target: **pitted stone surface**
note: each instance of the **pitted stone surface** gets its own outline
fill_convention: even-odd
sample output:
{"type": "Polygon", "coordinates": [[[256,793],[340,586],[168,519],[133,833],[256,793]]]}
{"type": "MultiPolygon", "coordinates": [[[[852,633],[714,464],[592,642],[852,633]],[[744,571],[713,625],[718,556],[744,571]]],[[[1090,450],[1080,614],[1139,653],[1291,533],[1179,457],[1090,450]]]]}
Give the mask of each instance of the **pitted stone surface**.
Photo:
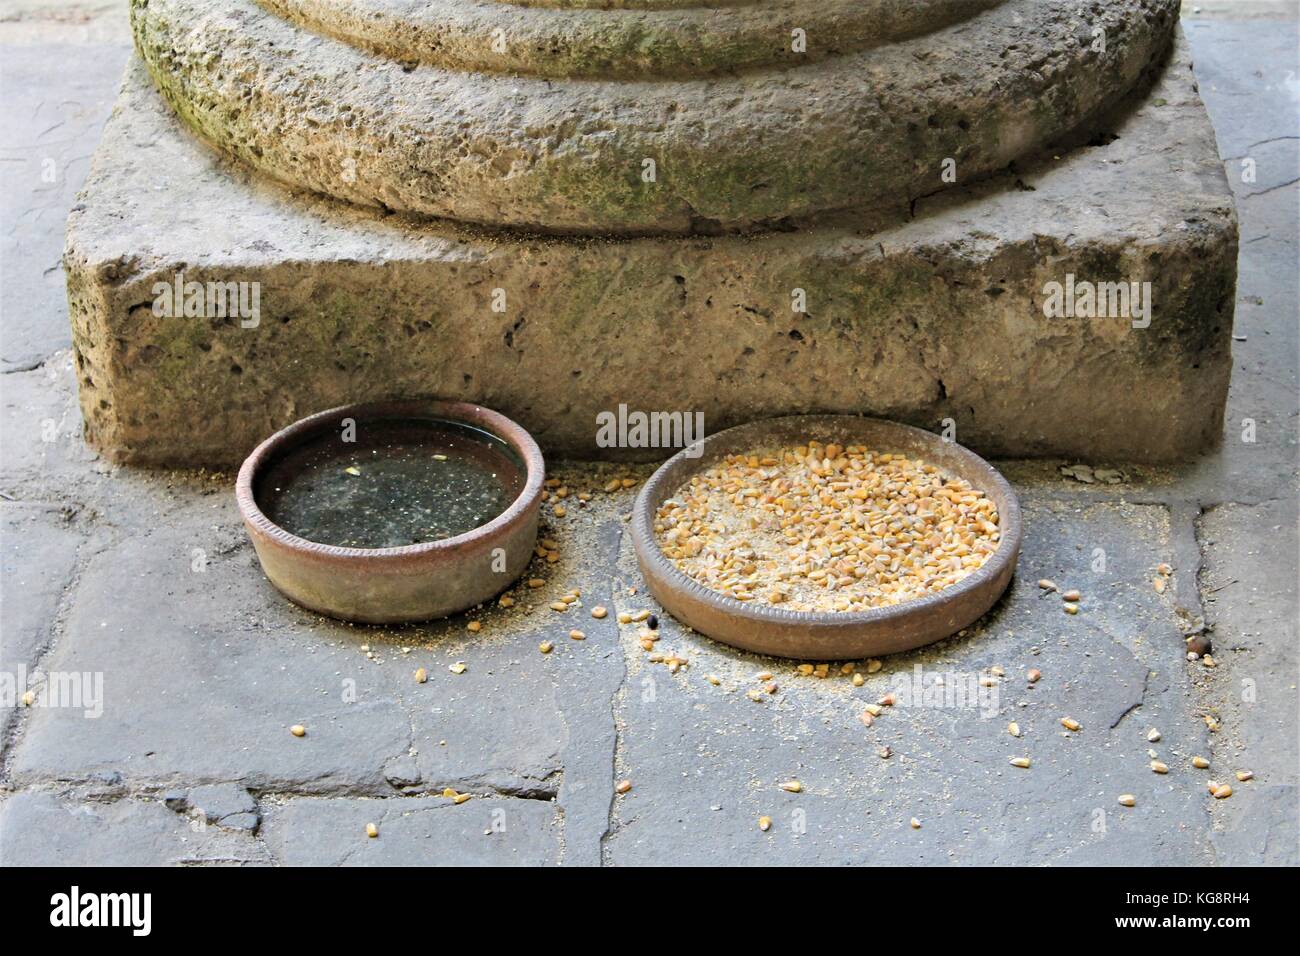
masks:
{"type": "Polygon", "coordinates": [[[760,0],[745,4],[707,2],[641,9],[588,7],[580,9],[455,0],[432,4],[417,0],[262,0],[263,5],[311,29],[405,62],[417,61],[451,68],[557,77],[632,78],[671,80],[769,65],[796,66],[929,32],[974,15],[1005,0],[760,0]]]}
{"type": "Polygon", "coordinates": [[[700,409],[710,431],[753,418],[809,410],[874,413],[937,429],[950,417],[962,442],[991,455],[1065,454],[1152,461],[1185,456],[1216,440],[1228,370],[1236,234],[1231,202],[1186,58],[1178,57],[1144,106],[1108,121],[1118,139],[1023,167],[1018,174],[918,203],[911,222],[855,218],[809,231],[741,237],[615,241],[487,237],[449,228],[420,228],[245,181],[184,135],[141,74],[133,73],[70,231],[67,261],[82,407],[91,441],[117,459],[145,463],[234,465],[267,434],[309,412],[351,401],[426,394],[453,394],[497,408],[530,429],[549,454],[637,454],[597,447],[595,417],[616,395],[632,409],[700,409]],[[1151,327],[1135,330],[1127,319],[1045,319],[1044,287],[1071,274],[1095,280],[1152,281],[1151,327]],[[258,327],[242,328],[238,320],[154,316],[155,283],[173,283],[179,273],[190,279],[261,283],[258,327]],[[796,289],[806,293],[807,313],[792,311],[796,289]],[[493,311],[494,289],[504,290],[505,312],[493,311]]]}
{"type": "Polygon", "coordinates": [[[1005,166],[1027,152],[1085,124],[1133,87],[1167,52],[1176,22],[1177,0],[1109,0],[1091,5],[1087,16],[1052,0],[1012,0],[960,23],[917,38],[788,69],[678,82],[567,81],[406,65],[312,33],[246,0],[137,0],[132,9],[136,45],[155,82],[179,115],[208,141],[280,181],[362,205],[487,225],[582,234],[712,233],[803,220],[822,212],[914,198],[945,188],[945,160],[953,160],[962,183],[1005,166]]]}

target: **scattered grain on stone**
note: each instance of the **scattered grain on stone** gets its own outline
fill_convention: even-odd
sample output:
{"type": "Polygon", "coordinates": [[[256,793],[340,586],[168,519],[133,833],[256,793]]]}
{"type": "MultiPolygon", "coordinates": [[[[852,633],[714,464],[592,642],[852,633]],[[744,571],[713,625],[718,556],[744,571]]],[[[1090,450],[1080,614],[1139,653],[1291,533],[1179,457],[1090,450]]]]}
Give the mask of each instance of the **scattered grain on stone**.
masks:
{"type": "Polygon", "coordinates": [[[591,616],[596,619],[602,619],[606,617],[608,612],[604,606],[597,606],[592,608],[590,612],[591,616]]]}
{"type": "Polygon", "coordinates": [[[781,789],[791,793],[800,793],[803,789],[799,780],[791,780],[781,784],[781,789]]]}
{"type": "Polygon", "coordinates": [[[550,654],[554,648],[553,642],[549,641],[542,641],[539,645],[539,651],[543,654],[550,654]]]}
{"type": "Polygon", "coordinates": [[[302,725],[296,724],[290,727],[291,734],[296,737],[304,737],[306,734],[306,728],[302,725]]]}
{"type": "Polygon", "coordinates": [[[379,830],[376,824],[372,823],[367,823],[365,829],[366,833],[369,838],[377,838],[379,835],[379,830]]]}
{"type": "Polygon", "coordinates": [[[1122,806],[1129,807],[1134,807],[1136,802],[1134,795],[1130,794],[1123,794],[1119,796],[1118,801],[1122,806]]]}
{"type": "Polygon", "coordinates": [[[618,794],[627,794],[632,788],[632,782],[625,779],[617,783],[615,789],[618,794]]]}
{"type": "Polygon", "coordinates": [[[422,684],[426,682],[428,676],[426,668],[420,667],[414,672],[414,678],[416,682],[422,684]]]}
{"type": "Polygon", "coordinates": [[[1068,717],[1062,717],[1060,720],[1061,725],[1071,732],[1078,732],[1081,728],[1081,724],[1072,718],[1068,717]]]}
{"type": "Polygon", "coordinates": [[[1193,766],[1198,769],[1209,769],[1210,763],[1206,758],[1199,756],[1194,756],[1191,761],[1193,766]]]}

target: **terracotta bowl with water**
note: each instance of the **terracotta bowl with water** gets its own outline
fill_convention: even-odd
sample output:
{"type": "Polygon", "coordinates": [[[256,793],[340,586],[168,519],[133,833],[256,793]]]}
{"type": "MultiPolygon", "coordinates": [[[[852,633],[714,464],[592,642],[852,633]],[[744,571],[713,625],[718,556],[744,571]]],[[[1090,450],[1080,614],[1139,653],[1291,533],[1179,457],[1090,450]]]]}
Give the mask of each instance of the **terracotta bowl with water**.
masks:
{"type": "Polygon", "coordinates": [[[977,620],[991,608],[1009,585],[1019,556],[1022,534],[1020,506],[1012,488],[993,467],[971,451],[921,429],[883,420],[849,416],[792,416],[741,425],[706,437],[700,448],[680,452],[661,466],[641,490],[632,513],[632,537],[640,568],[654,597],[673,617],[715,640],[754,652],[803,660],[851,660],[903,651],[943,639],[977,620]],[[895,453],[926,461],[966,480],[993,500],[999,514],[1000,538],[998,547],[981,568],[943,590],[894,605],[855,611],[793,611],[755,601],[741,601],[705,587],[682,572],[662,553],[654,533],[655,515],[660,506],[696,474],[731,454],[804,444],[810,440],[847,445],[862,445],[880,453],[895,453]]]}
{"type": "Polygon", "coordinates": [[[241,467],[235,490],[241,515],[268,580],[295,604],[329,616],[362,623],[396,623],[426,620],[456,613],[486,601],[510,586],[528,566],[536,541],[545,465],[539,448],[526,430],[501,414],[474,404],[429,399],[344,406],[309,416],[272,435],[252,452],[241,467]]]}

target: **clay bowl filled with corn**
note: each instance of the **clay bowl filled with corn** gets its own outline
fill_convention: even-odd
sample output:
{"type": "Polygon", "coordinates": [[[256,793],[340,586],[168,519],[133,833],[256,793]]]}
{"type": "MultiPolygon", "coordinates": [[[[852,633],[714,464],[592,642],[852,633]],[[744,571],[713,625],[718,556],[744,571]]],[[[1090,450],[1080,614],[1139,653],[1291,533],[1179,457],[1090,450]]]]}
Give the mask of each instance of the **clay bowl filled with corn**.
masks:
{"type": "Polygon", "coordinates": [[[909,650],[947,637],[984,616],[1008,587],[1019,555],[1022,534],[1020,506],[1007,480],[975,453],[926,431],[882,420],[848,416],[797,416],[755,422],[719,432],[668,460],[642,489],[632,515],[634,544],[641,570],[655,599],[676,619],[713,639],[753,652],[807,660],[846,660],[909,650]]]}

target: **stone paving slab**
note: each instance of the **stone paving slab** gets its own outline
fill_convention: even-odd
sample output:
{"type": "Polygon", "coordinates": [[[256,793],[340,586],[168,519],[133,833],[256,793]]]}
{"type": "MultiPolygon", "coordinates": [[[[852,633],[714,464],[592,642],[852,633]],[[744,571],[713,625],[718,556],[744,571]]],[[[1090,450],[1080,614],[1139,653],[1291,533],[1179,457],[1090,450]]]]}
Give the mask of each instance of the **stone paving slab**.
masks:
{"type": "Polygon", "coordinates": [[[337,866],[533,866],[557,864],[561,855],[560,827],[554,805],[544,800],[472,799],[459,805],[444,797],[368,800],[362,799],[300,797],[268,805],[263,837],[278,862],[288,865],[337,866]],[[380,836],[368,838],[366,824],[375,822],[380,836]]]}
{"type": "Polygon", "coordinates": [[[564,809],[594,827],[607,816],[613,746],[610,702],[624,671],[611,620],[597,621],[587,611],[599,601],[610,604],[608,572],[622,535],[612,498],[574,528],[548,529],[564,543],[565,559],[554,565],[539,561],[529,574],[547,581],[545,589],[516,588],[517,611],[494,608],[428,625],[392,629],[349,627],[289,605],[264,579],[240,528],[232,498],[211,485],[209,493],[172,498],[146,480],[120,499],[101,502],[107,522],[133,524],[152,513],[158,525],[143,533],[125,533],[92,555],[81,575],[74,604],[61,625],[61,639],[44,666],[53,671],[103,675],[104,717],[90,720],[74,708],[35,708],[8,769],[21,784],[82,782],[99,774],[119,774],[134,790],[158,790],[198,783],[235,782],[255,790],[386,795],[440,792],[444,785],[544,800],[557,797],[566,766],[564,809]],[[545,605],[573,586],[583,590],[582,605],[560,616],[545,605]],[[287,733],[294,722],[309,728],[301,740],[287,733]],[[542,639],[557,645],[550,656],[537,651],[542,639]],[[471,617],[484,627],[476,636],[465,629],[471,617]],[[427,669],[427,683],[414,682],[416,667],[427,669]],[[567,637],[574,627],[585,632],[584,642],[567,637]],[[459,660],[468,664],[460,675],[448,669],[459,660]]]}
{"type": "Polygon", "coordinates": [[[5,502],[0,503],[0,676],[0,680],[13,677],[13,686],[0,688],[0,755],[7,749],[9,728],[20,712],[3,695],[12,693],[17,700],[34,684],[37,663],[53,636],[53,625],[68,585],[72,582],[83,534],[71,526],[71,515],[58,507],[5,502]]]}
{"type": "Polygon", "coordinates": [[[52,353],[40,367],[29,371],[5,374],[0,383],[0,439],[4,449],[4,464],[0,483],[11,500],[30,497],[30,483],[39,480],[58,480],[61,490],[68,491],[73,484],[82,482],[98,456],[83,440],[70,349],[52,353]]]}
{"type": "Polygon", "coordinates": [[[82,867],[109,865],[128,866],[255,864],[269,862],[269,855],[248,836],[215,827],[205,827],[166,808],[160,800],[125,797],[107,800],[62,799],[52,793],[31,791],[10,795],[0,803],[0,864],[7,867],[32,865],[82,867]]]}
{"type": "Polygon", "coordinates": [[[78,549],[84,538],[74,524],[75,514],[58,506],[0,501],[0,661],[5,666],[35,666],[51,635],[53,621],[57,615],[65,588],[72,582],[78,549]]]}
{"type": "Polygon", "coordinates": [[[1215,669],[1202,674],[1199,699],[1206,712],[1215,716],[1224,729],[1211,736],[1214,776],[1234,786],[1234,798],[1215,807],[1215,835],[1220,863],[1294,863],[1300,838],[1296,812],[1300,806],[1300,743],[1296,723],[1300,708],[1295,649],[1300,641],[1300,606],[1295,589],[1278,585],[1300,579],[1294,536],[1297,525],[1297,498],[1291,497],[1250,506],[1222,505],[1204,513],[1198,533],[1205,552],[1203,579],[1206,619],[1213,629],[1215,669]],[[1232,775],[1237,770],[1252,770],[1255,779],[1240,784],[1232,775]]]}
{"type": "Polygon", "coordinates": [[[1191,20],[1184,27],[1197,68],[1200,92],[1214,123],[1227,180],[1234,193],[1240,223],[1241,239],[1233,349],[1233,379],[1227,406],[1223,453],[1202,458],[1181,477],[1176,492],[1201,502],[1250,501],[1276,497],[1281,488],[1295,489],[1300,448],[1300,371],[1294,357],[1300,353],[1300,322],[1296,304],[1300,297],[1298,225],[1300,221],[1300,89],[1288,76],[1298,57],[1295,25],[1264,22],[1212,22],[1191,20]],[[1242,159],[1254,159],[1255,183],[1244,182],[1242,159]]]}
{"type": "Polygon", "coordinates": [[[144,527],[93,557],[85,569],[60,642],[46,663],[49,670],[103,674],[104,717],[89,721],[75,708],[36,710],[12,763],[16,778],[78,780],[93,772],[118,772],[129,780],[173,784],[238,780],[259,786],[310,789],[344,785],[384,789],[383,760],[408,748],[411,729],[406,714],[339,643],[317,635],[312,628],[287,628],[296,615],[271,594],[252,565],[252,547],[238,539],[231,500],[222,494],[219,504],[201,498],[154,529],[144,527]],[[307,738],[292,738],[287,727],[298,722],[310,727],[307,738]],[[355,694],[355,703],[343,702],[349,689],[355,694]]]}
{"type": "Polygon", "coordinates": [[[1173,609],[1147,583],[1148,570],[1169,555],[1168,517],[1162,507],[1107,504],[1068,506],[1034,497],[1025,502],[1027,534],[1019,573],[1008,596],[970,632],[922,651],[890,657],[860,690],[833,669],[828,679],[797,676],[791,663],[733,652],[665,623],[663,642],[692,663],[676,677],[646,662],[635,642],[625,639],[630,668],[620,711],[619,774],[636,782],[632,792],[618,801],[605,859],[619,863],[845,863],[886,864],[971,862],[1013,864],[1089,862],[1119,852],[1132,832],[1152,832],[1151,863],[1209,859],[1206,795],[1188,767],[1161,778],[1150,771],[1147,750],[1154,745],[1172,767],[1200,748],[1204,731],[1186,712],[1187,679],[1173,609]],[[863,707],[906,681],[941,678],[955,689],[977,681],[996,665],[1006,670],[1005,682],[966,705],[894,706],[867,728],[858,721],[863,707]],[[1076,618],[1063,614],[1059,596],[1043,596],[1035,582],[1040,573],[1084,592],[1084,610],[1076,618]],[[757,704],[745,695],[761,670],[771,670],[781,690],[757,704]],[[1081,721],[1083,731],[1070,735],[1057,722],[1065,715],[1081,721]],[[1106,550],[1106,570],[1093,572],[1094,547],[1106,550]],[[1131,811],[1115,801],[1125,791],[1139,796],[1131,811]],[[804,793],[784,793],[780,783],[800,779],[804,793]],[[1031,666],[1045,675],[1031,688],[1023,676],[1031,666]],[[1031,756],[1028,771],[1009,765],[1012,756],[1031,756]],[[772,831],[761,833],[756,823],[763,814],[773,819],[772,831]],[[1165,735],[1156,746],[1145,735],[1153,724],[1165,735]],[[1020,740],[1006,732],[1011,719],[1022,727],[1020,740]],[[877,755],[880,746],[893,748],[888,760],[877,755]]]}
{"type": "Polygon", "coordinates": [[[0,347],[0,373],[35,367],[49,354],[70,344],[70,331],[62,317],[67,289],[61,267],[63,223],[90,166],[90,159],[115,96],[128,44],[6,45],[0,58],[0,81],[6,100],[4,139],[0,146],[0,281],[0,308],[6,317],[0,347]]]}

